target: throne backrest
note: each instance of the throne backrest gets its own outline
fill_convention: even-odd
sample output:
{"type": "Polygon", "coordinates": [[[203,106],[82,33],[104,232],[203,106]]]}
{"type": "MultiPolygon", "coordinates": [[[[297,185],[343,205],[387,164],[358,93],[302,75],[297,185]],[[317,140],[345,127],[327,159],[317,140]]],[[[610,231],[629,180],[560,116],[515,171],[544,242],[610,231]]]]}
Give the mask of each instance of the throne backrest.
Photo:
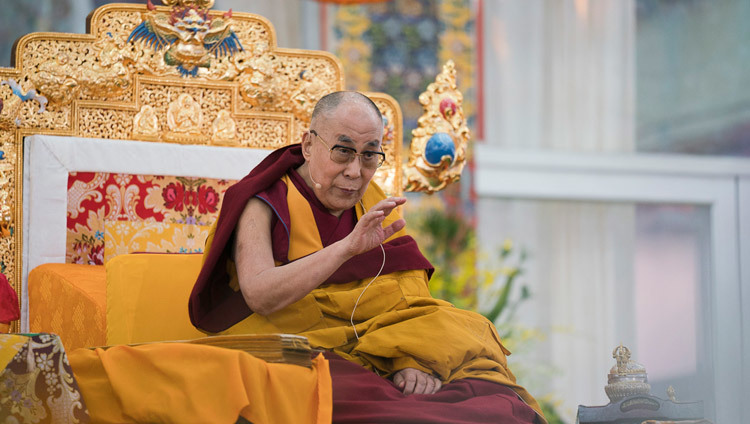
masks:
{"type": "MultiPolygon", "coordinates": [[[[308,127],[313,106],[322,95],[345,88],[342,62],[328,52],[278,48],[274,30],[269,21],[259,15],[209,10],[213,0],[164,0],[165,6],[114,4],[99,7],[89,16],[87,34],[32,33],[21,38],[14,47],[14,68],[0,68],[0,99],[3,103],[0,112],[0,271],[7,275],[24,305],[26,276],[36,262],[50,259],[49,254],[34,253],[35,239],[28,236],[31,216],[48,210],[46,203],[30,203],[32,181],[44,189],[43,165],[35,176],[31,143],[24,143],[28,136],[37,136],[37,145],[73,145],[72,140],[88,139],[96,145],[141,143],[146,152],[157,142],[178,151],[183,147],[258,149],[264,152],[299,141],[308,127]]],[[[455,72],[451,63],[419,99],[426,110],[413,137],[410,161],[405,176],[402,154],[402,117],[398,103],[386,93],[366,93],[383,113],[384,131],[383,149],[388,158],[374,178],[388,194],[397,195],[406,190],[434,192],[459,178],[468,134],[461,110],[462,96],[455,86],[455,72]],[[437,136],[431,153],[439,162],[425,160],[425,148],[433,135],[437,136]]],[[[124,173],[115,155],[113,169],[93,163],[65,169],[70,175],[79,172],[124,173]]],[[[208,177],[199,169],[168,177],[208,177]]],[[[237,179],[250,170],[245,168],[233,174],[237,179]]],[[[46,221],[34,223],[47,231],[46,221]]],[[[158,170],[144,172],[163,177],[158,170]]],[[[51,219],[58,223],[66,218],[56,216],[51,219]]]]}

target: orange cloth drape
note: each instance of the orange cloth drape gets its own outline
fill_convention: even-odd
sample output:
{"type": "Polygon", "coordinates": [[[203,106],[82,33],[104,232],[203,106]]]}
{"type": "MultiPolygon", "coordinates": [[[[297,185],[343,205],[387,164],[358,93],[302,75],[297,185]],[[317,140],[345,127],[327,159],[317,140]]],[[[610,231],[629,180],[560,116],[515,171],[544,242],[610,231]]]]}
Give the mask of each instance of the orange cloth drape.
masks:
{"type": "Polygon", "coordinates": [[[67,352],[80,347],[101,346],[105,345],[106,327],[106,275],[104,266],[50,263],[38,266],[30,272],[28,285],[29,301],[30,331],[36,333],[45,332],[59,334],[67,352]]]}
{"type": "Polygon", "coordinates": [[[332,407],[331,382],[327,360],[321,355],[314,359],[311,368],[296,365],[268,363],[241,351],[208,346],[177,343],[159,343],[134,347],[119,346],[104,350],[77,349],[69,355],[70,363],[93,422],[102,423],[129,422],[235,423],[240,415],[254,424],[273,423],[327,423],[331,421],[332,407]]]}

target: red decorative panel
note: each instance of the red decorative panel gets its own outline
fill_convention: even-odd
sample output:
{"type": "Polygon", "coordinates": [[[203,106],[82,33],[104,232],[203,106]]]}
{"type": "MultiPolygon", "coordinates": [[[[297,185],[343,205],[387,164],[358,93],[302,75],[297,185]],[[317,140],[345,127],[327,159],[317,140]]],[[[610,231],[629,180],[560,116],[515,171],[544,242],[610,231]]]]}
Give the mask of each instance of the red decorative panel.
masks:
{"type": "Polygon", "coordinates": [[[102,264],[115,255],[137,251],[181,253],[201,252],[209,228],[218,216],[221,200],[226,190],[235,181],[202,178],[104,173],[96,172],[74,172],[69,174],[68,189],[66,263],[102,264]]]}

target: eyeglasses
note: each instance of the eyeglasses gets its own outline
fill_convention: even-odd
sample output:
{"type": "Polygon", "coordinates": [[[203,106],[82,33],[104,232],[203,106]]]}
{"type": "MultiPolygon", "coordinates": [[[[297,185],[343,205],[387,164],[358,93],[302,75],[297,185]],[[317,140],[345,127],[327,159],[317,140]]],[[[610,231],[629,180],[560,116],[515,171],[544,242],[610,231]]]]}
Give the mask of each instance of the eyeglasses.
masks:
{"type": "Polygon", "coordinates": [[[359,156],[362,167],[370,169],[374,169],[380,167],[384,162],[386,157],[384,152],[366,151],[359,153],[353,148],[340,145],[335,145],[331,147],[319,136],[315,130],[310,130],[309,132],[317,137],[329,150],[331,160],[339,164],[347,164],[353,161],[355,157],[359,156]]]}

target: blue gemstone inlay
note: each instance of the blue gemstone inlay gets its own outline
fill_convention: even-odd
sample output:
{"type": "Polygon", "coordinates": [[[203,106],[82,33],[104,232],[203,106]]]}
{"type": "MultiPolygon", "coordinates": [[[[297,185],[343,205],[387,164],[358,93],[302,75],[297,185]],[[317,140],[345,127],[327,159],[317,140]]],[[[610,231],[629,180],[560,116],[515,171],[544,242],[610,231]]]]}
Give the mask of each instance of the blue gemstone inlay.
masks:
{"type": "Polygon", "coordinates": [[[446,133],[441,132],[433,134],[427,142],[425,148],[424,156],[427,162],[432,165],[438,165],[444,156],[449,156],[452,162],[455,158],[456,150],[455,145],[451,137],[446,133]]]}

